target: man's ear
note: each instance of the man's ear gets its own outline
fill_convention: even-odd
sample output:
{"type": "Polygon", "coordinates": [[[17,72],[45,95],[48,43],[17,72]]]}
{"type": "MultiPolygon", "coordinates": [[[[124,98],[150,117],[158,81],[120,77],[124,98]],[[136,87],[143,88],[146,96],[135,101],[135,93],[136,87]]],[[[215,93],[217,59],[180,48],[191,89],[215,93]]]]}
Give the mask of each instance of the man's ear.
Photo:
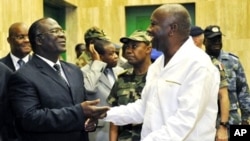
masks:
{"type": "Polygon", "coordinates": [[[100,57],[101,61],[104,61],[104,55],[102,55],[98,53],[100,57]]]}
{"type": "Polygon", "coordinates": [[[170,26],[169,36],[172,36],[178,28],[178,25],[176,24],[172,24],[168,26],[170,26]]]}
{"type": "Polygon", "coordinates": [[[170,26],[171,30],[177,30],[178,26],[178,25],[174,23],[175,24],[171,24],[170,26]]]}
{"type": "Polygon", "coordinates": [[[10,43],[11,41],[10,37],[7,37],[7,42],[10,43]]]}
{"type": "Polygon", "coordinates": [[[42,44],[42,40],[43,40],[41,36],[36,36],[35,41],[37,45],[41,45],[42,44]]]}
{"type": "Polygon", "coordinates": [[[204,38],[203,43],[203,45],[205,45],[207,41],[206,38],[204,38]]]}
{"type": "Polygon", "coordinates": [[[146,52],[150,54],[151,54],[152,50],[152,49],[151,45],[148,45],[147,47],[147,51],[146,52]]]}

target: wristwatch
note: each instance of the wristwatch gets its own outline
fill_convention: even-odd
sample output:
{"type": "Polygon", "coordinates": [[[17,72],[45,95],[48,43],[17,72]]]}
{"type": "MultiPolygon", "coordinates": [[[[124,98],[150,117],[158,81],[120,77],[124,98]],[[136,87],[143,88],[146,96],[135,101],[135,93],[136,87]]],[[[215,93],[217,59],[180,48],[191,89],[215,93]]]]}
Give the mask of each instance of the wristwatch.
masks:
{"type": "Polygon", "coordinates": [[[229,122],[220,122],[220,125],[224,126],[225,128],[229,128],[229,122]]]}

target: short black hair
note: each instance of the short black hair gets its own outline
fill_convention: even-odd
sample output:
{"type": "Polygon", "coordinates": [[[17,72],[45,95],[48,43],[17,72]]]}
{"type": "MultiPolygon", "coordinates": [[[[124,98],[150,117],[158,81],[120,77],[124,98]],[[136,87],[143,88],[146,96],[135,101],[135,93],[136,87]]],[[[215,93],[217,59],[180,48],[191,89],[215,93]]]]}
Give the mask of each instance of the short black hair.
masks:
{"type": "Polygon", "coordinates": [[[111,41],[99,39],[97,38],[93,40],[93,42],[95,49],[98,53],[98,54],[103,55],[105,54],[105,51],[104,46],[113,43],[111,41]]]}
{"type": "Polygon", "coordinates": [[[32,24],[29,29],[28,34],[29,39],[33,52],[36,52],[36,40],[37,36],[41,31],[40,32],[41,27],[41,23],[40,22],[46,19],[48,19],[51,17],[45,17],[40,19],[39,19],[32,23],[32,24]]]}
{"type": "Polygon", "coordinates": [[[81,49],[81,46],[84,46],[85,48],[85,44],[83,43],[78,43],[77,45],[76,43],[75,50],[76,51],[81,49]]]}

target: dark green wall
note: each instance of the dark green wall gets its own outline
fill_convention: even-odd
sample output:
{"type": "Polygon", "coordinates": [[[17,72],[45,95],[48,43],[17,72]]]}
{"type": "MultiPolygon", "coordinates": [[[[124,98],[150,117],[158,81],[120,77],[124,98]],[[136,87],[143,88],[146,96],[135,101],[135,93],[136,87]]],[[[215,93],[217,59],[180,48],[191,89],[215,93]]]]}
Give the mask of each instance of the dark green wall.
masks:
{"type": "MultiPolygon", "coordinates": [[[[125,7],[126,19],[126,34],[127,36],[131,34],[133,31],[137,29],[146,30],[150,23],[150,17],[152,13],[159,5],[152,5],[148,6],[135,6],[125,7]]],[[[192,20],[192,23],[194,26],[195,22],[195,4],[193,3],[187,3],[182,5],[187,8],[191,16],[192,20]]]]}
{"type": "MultiPolygon", "coordinates": [[[[44,7],[44,17],[50,17],[56,20],[63,29],[65,30],[65,7],[61,7],[54,4],[55,5],[48,3],[47,4],[45,0],[44,7]]],[[[66,60],[66,53],[62,53],[61,56],[64,59],[62,60],[66,60]]]]}

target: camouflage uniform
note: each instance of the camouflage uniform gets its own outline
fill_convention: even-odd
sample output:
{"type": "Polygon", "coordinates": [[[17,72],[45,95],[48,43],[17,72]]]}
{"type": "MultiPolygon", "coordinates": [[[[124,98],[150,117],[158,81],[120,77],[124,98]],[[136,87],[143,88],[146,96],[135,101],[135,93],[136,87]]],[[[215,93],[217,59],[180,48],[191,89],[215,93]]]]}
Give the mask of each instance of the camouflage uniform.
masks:
{"type": "Polygon", "coordinates": [[[230,109],[229,124],[232,125],[239,125],[244,121],[249,121],[250,117],[250,98],[249,89],[244,71],[244,70],[237,56],[233,55],[233,54],[222,51],[221,51],[220,55],[218,58],[222,63],[225,67],[227,77],[229,85],[228,87],[230,103],[230,109]],[[240,110],[241,114],[237,111],[240,110]]]}
{"type": "Polygon", "coordinates": [[[220,73],[220,81],[221,79],[220,84],[220,88],[225,87],[229,86],[228,85],[226,74],[224,68],[224,67],[219,60],[212,56],[211,55],[211,59],[213,63],[218,69],[220,73]]]}
{"type": "MultiPolygon", "coordinates": [[[[119,76],[117,81],[114,85],[108,98],[107,99],[108,103],[112,105],[113,106],[126,105],[129,103],[136,101],[136,100],[141,98],[141,93],[146,81],[146,74],[142,75],[136,75],[133,73],[133,69],[132,68],[123,74],[119,76]]],[[[130,125],[123,126],[119,126],[118,133],[118,139],[119,141],[124,140],[140,141],[140,136],[142,125],[143,124],[128,124],[130,125]]]]}
{"type": "Polygon", "coordinates": [[[85,51],[78,57],[80,58],[77,58],[75,62],[76,62],[76,65],[81,68],[82,67],[86,65],[87,64],[92,61],[92,59],[90,55],[85,51]]]}

